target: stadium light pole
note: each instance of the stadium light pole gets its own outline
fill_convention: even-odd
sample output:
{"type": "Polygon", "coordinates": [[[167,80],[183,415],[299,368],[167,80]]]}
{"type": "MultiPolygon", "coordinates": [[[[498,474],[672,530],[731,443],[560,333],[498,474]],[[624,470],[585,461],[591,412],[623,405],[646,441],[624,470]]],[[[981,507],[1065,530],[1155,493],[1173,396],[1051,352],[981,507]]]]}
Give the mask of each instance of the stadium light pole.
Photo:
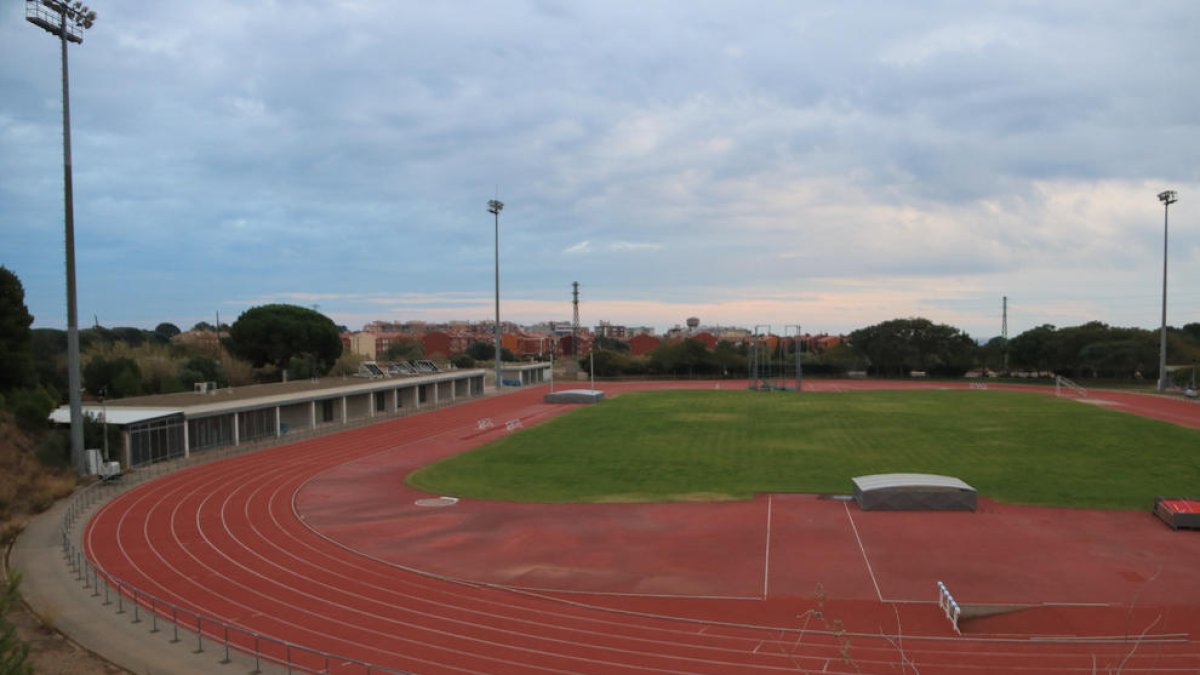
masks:
{"type": "Polygon", "coordinates": [[[85,472],[83,448],[83,426],[75,266],[73,198],[69,95],[68,42],[81,43],[83,30],[92,27],[97,13],[77,0],[73,3],[57,0],[26,0],[26,20],[58,37],[61,46],[62,109],[63,143],[65,244],[67,300],[68,375],[70,418],[71,458],[72,466],[81,474],[85,472]]]}
{"type": "Polygon", "coordinates": [[[496,390],[500,391],[502,387],[501,372],[501,353],[499,287],[499,233],[498,224],[500,211],[505,207],[501,201],[494,199],[488,201],[488,211],[494,215],[495,231],[495,314],[494,347],[496,390]]]}
{"type": "Polygon", "coordinates": [[[1158,198],[1164,206],[1163,274],[1162,305],[1160,341],[1160,356],[1159,360],[1160,374],[1157,389],[1160,393],[1167,389],[1166,355],[1167,351],[1167,306],[1168,228],[1169,206],[1177,201],[1177,193],[1173,190],[1166,190],[1158,194],[1158,198]]]}

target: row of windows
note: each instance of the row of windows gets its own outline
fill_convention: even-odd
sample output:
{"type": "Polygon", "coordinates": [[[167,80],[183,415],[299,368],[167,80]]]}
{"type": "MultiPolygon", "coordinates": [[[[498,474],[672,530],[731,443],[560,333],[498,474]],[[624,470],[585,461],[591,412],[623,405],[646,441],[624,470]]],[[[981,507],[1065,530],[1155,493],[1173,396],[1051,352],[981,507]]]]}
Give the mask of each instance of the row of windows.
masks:
{"type": "Polygon", "coordinates": [[[131,455],[130,459],[133,466],[145,465],[183,455],[183,420],[181,415],[167,418],[129,425],[128,429],[131,455]]]}

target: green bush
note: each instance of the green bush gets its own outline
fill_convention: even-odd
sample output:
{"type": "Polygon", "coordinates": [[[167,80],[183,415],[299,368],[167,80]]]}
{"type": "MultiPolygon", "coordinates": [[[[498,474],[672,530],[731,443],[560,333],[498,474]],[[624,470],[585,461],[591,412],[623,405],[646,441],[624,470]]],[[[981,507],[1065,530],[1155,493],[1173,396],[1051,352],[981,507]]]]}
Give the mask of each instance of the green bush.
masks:
{"type": "Polygon", "coordinates": [[[23,641],[17,636],[16,629],[7,619],[8,612],[19,604],[20,600],[19,589],[21,578],[20,572],[14,572],[10,576],[5,586],[0,593],[0,670],[7,675],[29,675],[34,671],[28,661],[29,645],[23,641]]]}
{"type": "Polygon", "coordinates": [[[61,430],[55,430],[48,433],[41,439],[35,451],[37,459],[45,466],[55,468],[65,468],[70,466],[70,440],[68,432],[61,430]]]}
{"type": "Polygon", "coordinates": [[[56,408],[56,400],[43,388],[27,390],[15,390],[9,394],[9,407],[20,427],[28,431],[32,431],[46,428],[49,424],[48,420],[50,413],[56,408]]]}

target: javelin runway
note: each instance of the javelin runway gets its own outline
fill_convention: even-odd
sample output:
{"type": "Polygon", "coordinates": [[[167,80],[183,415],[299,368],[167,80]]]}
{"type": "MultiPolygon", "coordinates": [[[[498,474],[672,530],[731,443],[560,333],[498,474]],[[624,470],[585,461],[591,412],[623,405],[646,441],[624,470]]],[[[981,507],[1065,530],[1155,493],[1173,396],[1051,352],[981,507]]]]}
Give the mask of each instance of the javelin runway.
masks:
{"type": "MultiPolygon", "coordinates": [[[[168,476],[123,494],[98,512],[85,530],[86,553],[104,573],[161,598],[220,620],[321,651],[394,669],[425,673],[746,673],[750,672],[983,673],[1199,672],[1200,584],[1189,583],[1190,560],[1200,559],[1200,537],[1170,532],[1144,514],[1083,512],[1084,524],[1073,532],[1039,529],[1054,513],[986,503],[978,514],[939,514],[934,533],[925,514],[865,514],[852,505],[805,495],[775,495],[732,504],[542,506],[462,502],[441,508],[420,507],[401,479],[412,468],[492,440],[475,423],[519,419],[526,427],[567,409],[542,405],[540,388],[263,451],[168,476]],[[958,596],[991,603],[1053,603],[970,623],[967,636],[955,637],[933,603],[933,580],[945,577],[958,596]],[[933,550],[929,539],[945,533],[976,538],[988,555],[941,569],[947,554],[933,550]],[[1142,539],[1123,549],[1087,535],[1115,527],[1142,539]],[[1070,582],[1051,594],[1030,566],[1050,570],[1070,582]]],[[[361,666],[332,662],[331,672],[366,672],[361,666]]],[[[605,386],[612,393],[646,385],[605,386]]],[[[824,383],[848,389],[858,383],[824,383]]]]}

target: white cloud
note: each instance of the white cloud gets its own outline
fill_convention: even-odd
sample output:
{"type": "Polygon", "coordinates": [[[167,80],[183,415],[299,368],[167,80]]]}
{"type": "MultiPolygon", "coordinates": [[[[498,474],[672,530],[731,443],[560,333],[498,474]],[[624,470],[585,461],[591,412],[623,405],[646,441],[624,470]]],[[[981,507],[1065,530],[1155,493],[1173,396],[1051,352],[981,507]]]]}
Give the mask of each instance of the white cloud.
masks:
{"type": "Polygon", "coordinates": [[[620,241],[609,244],[609,250],[620,252],[645,251],[655,251],[663,249],[662,245],[656,243],[642,242],[629,242],[620,241]]]}

